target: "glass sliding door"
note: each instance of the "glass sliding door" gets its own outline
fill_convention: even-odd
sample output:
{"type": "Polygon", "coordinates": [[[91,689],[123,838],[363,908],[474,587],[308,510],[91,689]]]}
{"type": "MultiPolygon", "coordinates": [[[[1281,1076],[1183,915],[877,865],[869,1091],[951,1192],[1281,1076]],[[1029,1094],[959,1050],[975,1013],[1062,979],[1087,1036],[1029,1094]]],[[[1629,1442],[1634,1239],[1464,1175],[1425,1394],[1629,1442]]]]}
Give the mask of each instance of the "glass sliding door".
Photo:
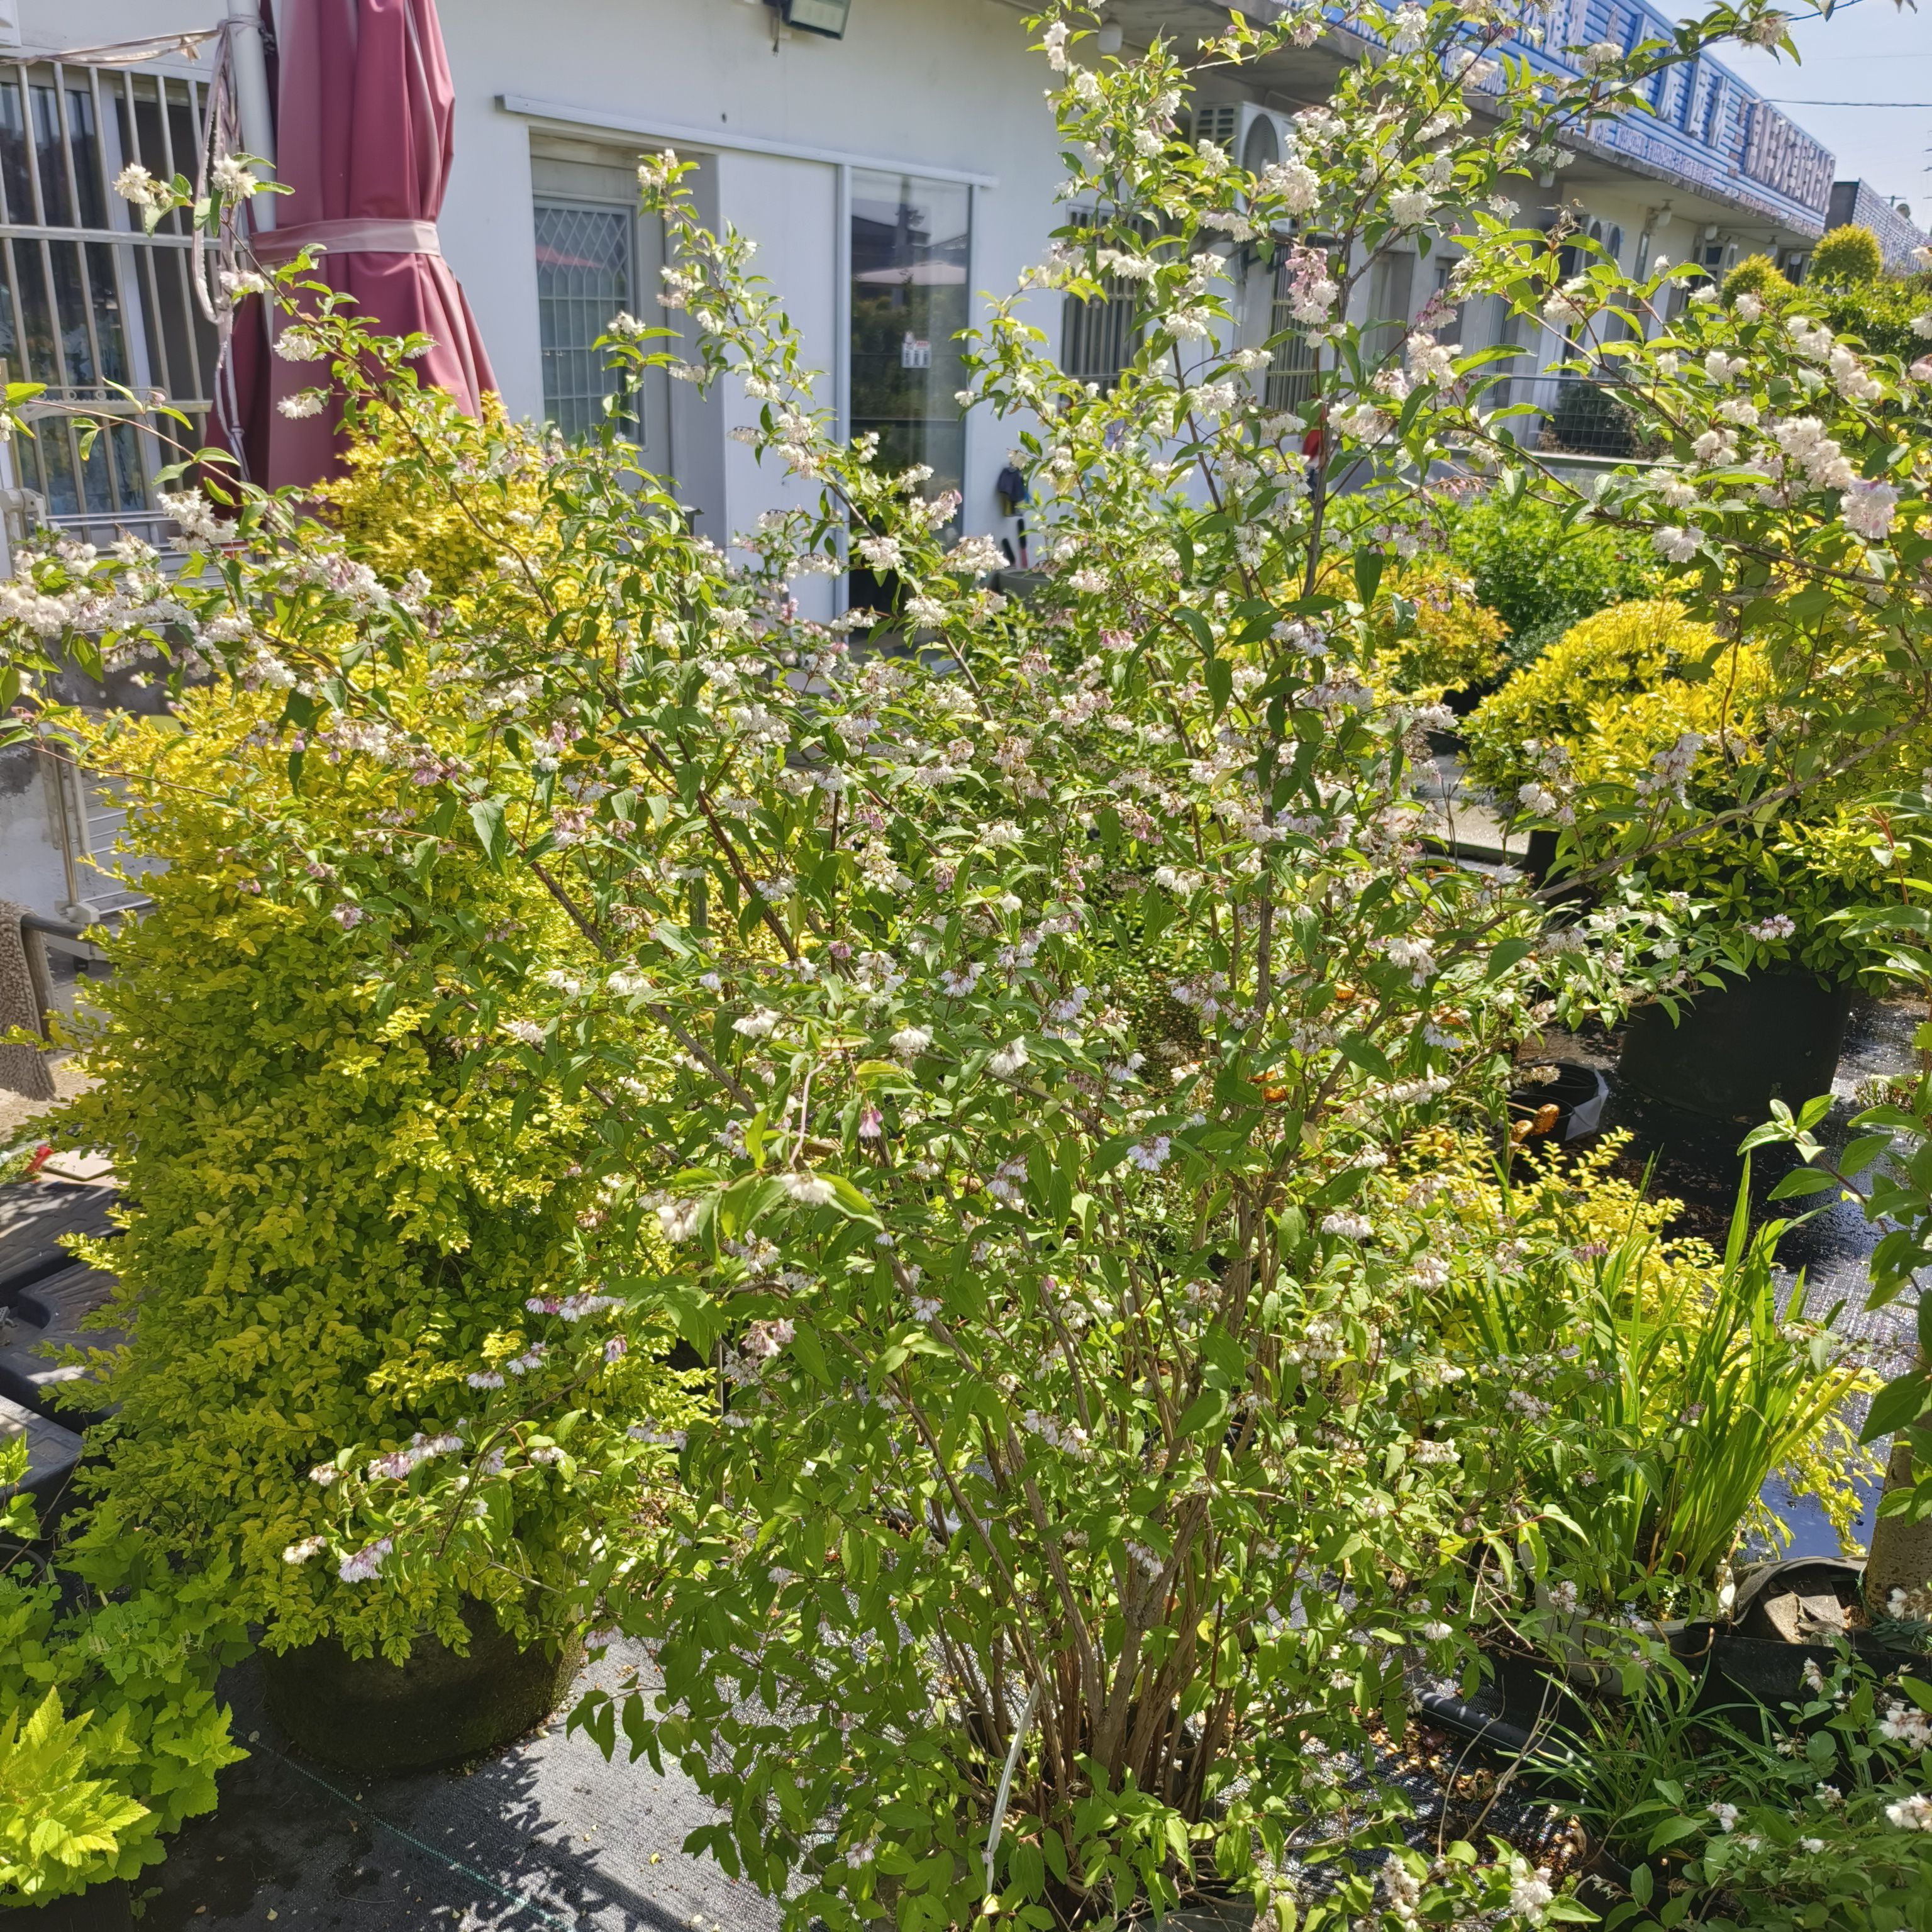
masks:
{"type": "MultiPolygon", "coordinates": [[[[968,320],[970,190],[964,184],[856,168],[850,177],[850,427],[852,435],[877,435],[878,466],[896,472],[923,465],[932,472],[922,487],[929,496],[962,487],[964,429],[955,393],[964,383],[958,335],[968,320]]],[[[853,603],[869,608],[890,608],[892,589],[855,568],[851,579],[853,603]]]]}

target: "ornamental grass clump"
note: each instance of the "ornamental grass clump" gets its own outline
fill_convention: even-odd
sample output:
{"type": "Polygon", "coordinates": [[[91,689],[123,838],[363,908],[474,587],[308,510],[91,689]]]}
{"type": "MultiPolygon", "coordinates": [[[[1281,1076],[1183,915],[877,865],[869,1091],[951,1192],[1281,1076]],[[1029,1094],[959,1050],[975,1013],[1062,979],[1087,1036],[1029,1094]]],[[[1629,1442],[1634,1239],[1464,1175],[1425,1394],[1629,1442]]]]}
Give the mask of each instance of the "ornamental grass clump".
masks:
{"type": "Polygon", "coordinates": [[[1716,1586],[1735,1550],[1753,1542],[1780,1546],[1790,1534],[1762,1496],[1773,1476],[1816,1502],[1841,1539],[1850,1541],[1879,1466],[1854,1441],[1845,1404],[1878,1386],[1799,1282],[1780,1280],[1772,1267],[1785,1222],[1749,1229],[1742,1189],[1724,1250],[1665,1232],[1683,1206],[1620,1176],[1630,1138],[1619,1130],[1585,1154],[1525,1153],[1505,1162],[1471,1138],[1448,1138],[1419,1161],[1399,1211],[1416,1238],[1426,1237],[1449,1378],[1508,1375],[1507,1437],[1492,1434],[1471,1467],[1555,1513],[1546,1528],[1552,1564],[1579,1603],[1596,1613],[1672,1614],[1716,1586]]]}
{"type": "MultiPolygon", "coordinates": [[[[280,688],[261,744],[304,792],[326,742],[358,808],[326,823],[229,800],[203,919],[303,906],[374,1017],[427,1001],[516,1145],[544,1120],[582,1171],[555,1192],[596,1216],[596,1246],[548,1293],[617,1294],[626,1323],[674,1326],[716,1378],[708,1405],[632,1425],[680,1479],[618,1548],[574,1544],[570,1614],[644,1640],[657,1675],[587,1698],[578,1718],[604,1745],[680,1763],[722,1810],[688,1840],[783,1903],[788,1924],[1073,1926],[1232,1886],[1288,1925],[1469,1918],[1531,1925],[1580,1910],[1513,1852],[1393,1852],[1408,1810],[1376,1756],[1418,1672],[1472,1674],[1480,1617],[1537,1615],[1562,1503],[1472,1472],[1525,1417],[1505,1377],[1447,1375],[1432,1220],[1406,1202],[1442,1136],[1502,1124],[1517,1047],[1548,1021],[1617,1014],[1721,956],[1715,922],[1642,896],[1642,856],[1711,832],[1703,803],[1672,789],[1639,824],[1572,790],[1580,829],[1612,827],[1592,927],[1552,929],[1532,890],[1432,856],[1414,776],[1440,708],[1386,691],[1379,601],[1412,534],[1482,475],[1676,560],[1690,618],[1749,633],[1816,752],[1751,793],[1774,805],[1875,757],[1926,715],[1915,404],[1888,364],[1811,382],[1822,350],[1703,304],[1666,329],[1671,273],[1634,287],[1606,263],[1566,280],[1550,235],[1514,220],[1573,123],[1640,104],[1640,82],[1717,37],[1782,17],[1727,8],[1554,88],[1490,64],[1516,16],[1443,4],[1372,14],[1390,50],[1296,118],[1292,154],[1258,176],[1178,132],[1194,80],[1320,34],[1316,12],[1090,68],[1084,16],[1055,10],[1040,32],[1083,218],[972,338],[962,399],[1022,446],[1042,524],[1041,594],[1022,608],[987,588],[997,548],[949,536],[959,503],[831,434],[794,332],[736,234],[700,224],[670,154],[640,169],[670,253],[665,300],[692,313],[681,376],[750,398],[742,439],[790,487],[755,529],[710,543],[615,432],[556,448],[489,422],[450,460],[407,361],[296,270],[282,282],[354,424],[394,411],[370,480],[480,516],[514,496],[494,563],[447,593],[316,557],[296,510],[245,489],[176,501],[191,554],[160,620],[141,557],[31,554],[0,603],[17,678],[147,648],[280,688]],[[1515,439],[1522,410],[1493,400],[1495,354],[1442,339],[1452,302],[1480,295],[1630,358],[1629,405],[1679,467],[1612,471],[1587,503],[1515,439]],[[1781,410],[1816,410],[1763,490],[1691,470],[1731,363],[1781,410]],[[1264,347],[1237,347],[1235,276],[1249,248],[1277,267],[1320,361],[1305,407],[1267,408],[1264,347]],[[1105,394],[1048,361],[1025,300],[1099,294],[1134,290],[1133,353],[1105,394]],[[1456,251],[1445,301],[1384,334],[1361,306],[1378,260],[1411,247],[1456,251]],[[898,584],[898,616],[837,609],[822,585],[854,560],[898,584]],[[1821,676],[1813,633],[1851,615],[1885,650],[1821,676]]],[[[378,1606],[494,1558],[510,1578],[546,1576],[515,1536],[530,1445],[555,1448],[602,1356],[596,1331],[560,1328],[542,1380],[462,1321],[436,1334],[433,1372],[486,1388],[458,1448],[394,1472],[350,1417],[316,1558],[378,1606]]],[[[602,346],[626,378],[657,353],[626,326],[602,346]]]]}

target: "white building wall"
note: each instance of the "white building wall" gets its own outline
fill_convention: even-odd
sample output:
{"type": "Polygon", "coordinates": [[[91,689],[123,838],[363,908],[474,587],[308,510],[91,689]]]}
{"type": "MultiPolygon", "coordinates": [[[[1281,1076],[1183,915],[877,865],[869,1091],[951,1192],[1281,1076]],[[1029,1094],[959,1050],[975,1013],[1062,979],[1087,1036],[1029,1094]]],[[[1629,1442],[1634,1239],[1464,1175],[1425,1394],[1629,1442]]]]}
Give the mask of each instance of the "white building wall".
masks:
{"type": "MultiPolygon", "coordinates": [[[[1042,60],[1028,52],[1020,13],[1000,0],[859,0],[844,41],[788,32],[773,46],[770,10],[744,0],[554,0],[537,32],[520,0],[472,0],[442,15],[458,98],[455,164],[441,226],[444,251],[464,281],[512,412],[535,414],[541,405],[533,261],[517,237],[528,230],[530,130],[579,128],[620,151],[675,146],[681,154],[713,159],[718,214],[759,242],[759,263],[798,327],[807,364],[824,374],[820,400],[834,406],[844,350],[842,163],[876,164],[908,172],[975,176],[973,290],[1007,290],[1042,250],[1056,215],[1051,190],[1060,172],[1042,60]],[[506,95],[532,111],[506,111],[506,95]]],[[[727,520],[739,530],[788,494],[781,474],[733,443],[724,454],[727,520]]],[[[998,513],[992,484],[1005,458],[1003,439],[969,434],[964,517],[968,530],[990,528],[998,513]]],[[[726,402],[728,421],[744,420],[741,397],[726,402]]]]}

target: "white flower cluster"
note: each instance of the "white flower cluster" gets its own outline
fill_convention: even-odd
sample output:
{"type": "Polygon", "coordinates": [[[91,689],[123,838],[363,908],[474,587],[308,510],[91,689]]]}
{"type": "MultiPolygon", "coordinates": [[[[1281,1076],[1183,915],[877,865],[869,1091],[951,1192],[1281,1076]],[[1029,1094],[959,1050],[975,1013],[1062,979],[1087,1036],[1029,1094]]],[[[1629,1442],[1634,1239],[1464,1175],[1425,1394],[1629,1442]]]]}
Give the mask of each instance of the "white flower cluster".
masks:
{"type": "Polygon", "coordinates": [[[433,1459],[460,1450],[464,1446],[461,1438],[452,1433],[431,1437],[417,1431],[406,1447],[377,1456],[368,1463],[367,1474],[370,1479],[405,1480],[416,1468],[433,1459]]]}
{"type": "Polygon", "coordinates": [[[1698,754],[1707,742],[1700,734],[1686,730],[1670,746],[1652,758],[1649,773],[1636,779],[1633,789],[1639,797],[1669,794],[1682,803],[1684,798],[1684,788],[1698,754]]]}
{"type": "Polygon", "coordinates": [[[573,1324],[593,1314],[622,1306],[621,1298],[605,1294],[585,1292],[565,1297],[530,1297],[524,1304],[528,1312],[552,1315],[573,1324]]]}
{"type": "Polygon", "coordinates": [[[337,1573],[340,1581],[352,1583],[370,1580],[380,1574],[384,1561],[392,1550],[392,1540],[386,1536],[340,1560],[337,1573]]]}
{"type": "Polygon", "coordinates": [[[144,166],[131,163],[122,170],[112,184],[116,194],[136,206],[165,211],[176,206],[174,192],[169,184],[156,179],[144,166]]]}
{"type": "Polygon", "coordinates": [[[1077,1424],[1066,1424],[1035,1408],[1028,1408],[1020,1420],[1022,1429],[1052,1447],[1076,1459],[1086,1460],[1091,1454],[1088,1432],[1077,1424]]]}
{"type": "Polygon", "coordinates": [[[1932,1748],[1932,1716],[1914,1706],[1895,1701],[1890,1702],[1877,1726],[1880,1736],[1887,1742],[1901,1744],[1916,1752],[1932,1748]]]}
{"type": "Polygon", "coordinates": [[[1885,1814],[1887,1821],[1898,1828],[1932,1832],[1932,1798],[1922,1794],[1916,1794],[1886,1806],[1885,1814]]]}

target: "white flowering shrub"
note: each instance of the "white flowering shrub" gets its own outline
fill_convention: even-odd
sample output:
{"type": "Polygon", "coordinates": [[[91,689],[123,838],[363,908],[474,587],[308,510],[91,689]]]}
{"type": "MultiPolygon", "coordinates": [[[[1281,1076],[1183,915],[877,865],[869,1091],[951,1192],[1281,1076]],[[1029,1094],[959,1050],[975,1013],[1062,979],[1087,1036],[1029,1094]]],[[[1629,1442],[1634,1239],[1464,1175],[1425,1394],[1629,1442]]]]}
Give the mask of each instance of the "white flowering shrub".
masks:
{"type": "MultiPolygon", "coordinates": [[[[1912,1926],[1932,1890],[1932,1685],[1909,1675],[1880,1678],[1855,1658],[1831,1664],[1806,1664],[1797,1693],[1769,1725],[1692,1714],[1689,1694],[1660,1720],[1597,1739],[1580,1811],[1594,1835],[1614,1834],[1627,1846],[1636,1899],[1663,1922],[1694,1923],[1721,1932],[1795,1932],[1829,1922],[1858,1929],[1912,1926]]],[[[1612,1924],[1643,1922],[1629,1906],[1612,1924]]]]}
{"type": "MultiPolygon", "coordinates": [[[[1414,780],[1432,710],[1377,696],[1384,560],[1414,551],[1445,482],[1506,467],[1561,495],[1486,398],[1498,356],[1440,340],[1444,302],[1384,343],[1356,297],[1390,248],[1461,250],[1451,299],[1490,288],[1577,330],[1665,291],[1626,292],[1604,263],[1559,286],[1551,236],[1510,226],[1526,176],[1562,165],[1565,128],[1635,100],[1632,80],[1761,18],[1728,8],[1548,95],[1491,60],[1515,13],[1442,4],[1364,15],[1391,50],[1299,118],[1293,154],[1258,178],[1176,136],[1192,74],[1314,37],[1316,10],[1136,61],[1090,68],[1070,15],[1042,31],[1086,213],[1028,281],[1079,298],[1124,282],[1140,304],[1135,356],[1104,394],[1055,369],[1018,300],[994,305],[961,401],[1010,419],[1042,508],[1047,592],[1022,608],[985,586],[992,546],[944,538],[958,505],[830,436],[794,335],[738,237],[700,228],[669,155],[640,170],[670,243],[665,301],[692,315],[692,381],[742,382],[760,410],[745,439],[798,487],[729,554],[702,538],[613,432],[578,449],[484,424],[485,452],[452,458],[396,346],[293,281],[322,380],[363,418],[376,385],[408,433],[383,443],[394,477],[493,531],[496,561],[449,596],[292,537],[293,510],[244,490],[175,502],[194,569],[167,580],[139,552],[30,554],[0,602],[20,677],[58,648],[94,665],[142,651],[284,691],[278,743],[359,762],[388,793],[381,855],[352,829],[294,857],[272,814],[236,838],[244,875],[340,902],[341,938],[380,986],[454,850],[535,882],[581,942],[573,968],[536,976],[488,933],[439,965],[441,997],[519,1095],[597,1108],[601,1315],[674,1323],[717,1374],[715,1412],[639,1436],[681,1452],[668,1521],[585,1572],[580,1610],[650,1641],[661,1680],[579,1713],[604,1743],[681,1762],[727,1811],[691,1840],[784,1902],[789,1923],[951,1927],[982,1912],[1046,1927],[1224,1882],[1310,1924],[1479,1911],[1521,1924],[1577,1910],[1510,1854],[1364,1874],[1341,1855],[1397,1834],[1373,1737],[1402,1724],[1408,1673],[1468,1661],[1475,1579],[1505,1608],[1546,1561],[1547,1500],[1472,1486],[1448,1435],[1524,1412],[1441,1376],[1427,1216],[1399,1205],[1443,1124],[1501,1123],[1515,1048],[1532,1028],[1690,983],[1721,946],[1696,908],[1646,904],[1622,863],[1604,866],[1591,923],[1553,930],[1523,884],[1433,857],[1414,780]],[[1297,321],[1321,349],[1315,400],[1291,416],[1265,410],[1262,348],[1234,346],[1234,250],[1286,249],[1297,321]],[[856,559],[898,586],[897,610],[806,620],[793,589],[856,559]]],[[[1666,346],[1628,344],[1693,484],[1616,477],[1598,503],[1699,564],[1687,595],[1772,635],[1807,747],[1756,801],[1864,757],[1915,704],[1916,614],[1862,474],[1878,446],[1845,412],[1900,409],[1894,372],[1824,376],[1832,355],[1698,310],[1666,346]],[[1756,484],[1690,449],[1712,407],[1761,390],[1777,421],[1816,420],[1756,484]],[[1885,634],[1876,671],[1806,680],[1802,641],[1820,626],[1885,634]],[[1743,358],[1720,382],[1692,352],[1743,358]]],[[[328,1557],[359,1588],[432,1572],[451,1524],[474,1558],[501,1472],[455,1450],[343,1487],[328,1557]]],[[[1673,781],[1631,823],[1624,856],[1703,829],[1673,781]]],[[[626,318],[606,346],[628,370],[659,352],[626,318]]],[[[569,1386],[575,1330],[563,1325],[548,1371],[569,1386]]]]}

